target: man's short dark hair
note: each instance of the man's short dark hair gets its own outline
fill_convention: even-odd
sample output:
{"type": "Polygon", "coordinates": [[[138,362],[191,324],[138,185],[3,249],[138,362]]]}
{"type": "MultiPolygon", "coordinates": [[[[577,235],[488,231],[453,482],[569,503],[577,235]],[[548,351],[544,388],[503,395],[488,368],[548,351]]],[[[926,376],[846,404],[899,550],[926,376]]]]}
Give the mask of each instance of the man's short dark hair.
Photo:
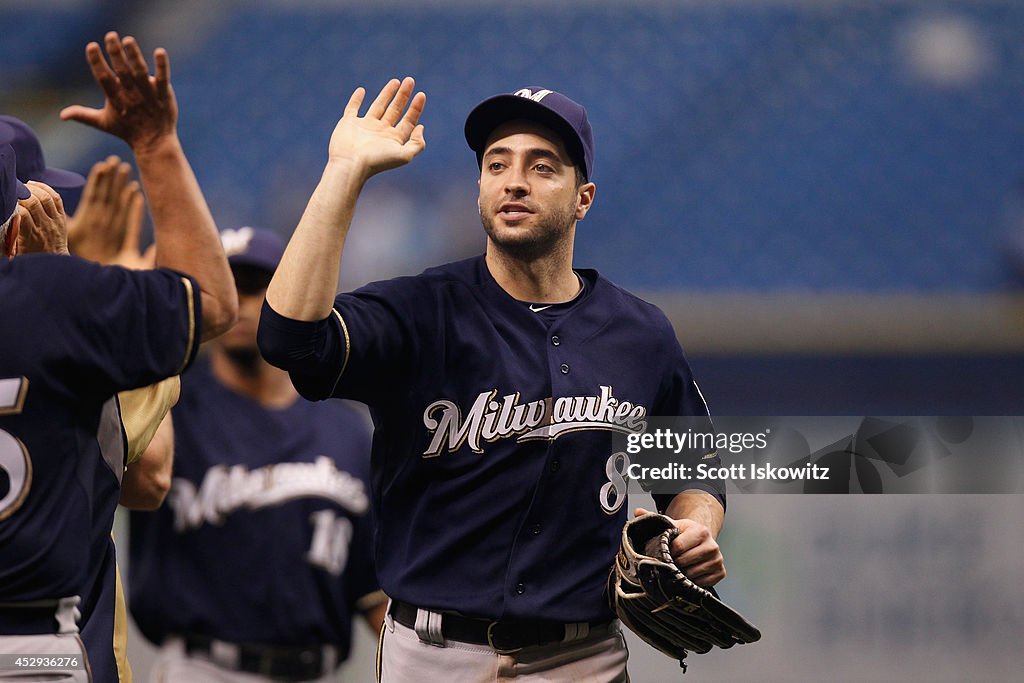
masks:
{"type": "Polygon", "coordinates": [[[580,164],[577,163],[574,168],[575,168],[576,189],[578,189],[587,182],[587,179],[582,168],[580,164]]]}

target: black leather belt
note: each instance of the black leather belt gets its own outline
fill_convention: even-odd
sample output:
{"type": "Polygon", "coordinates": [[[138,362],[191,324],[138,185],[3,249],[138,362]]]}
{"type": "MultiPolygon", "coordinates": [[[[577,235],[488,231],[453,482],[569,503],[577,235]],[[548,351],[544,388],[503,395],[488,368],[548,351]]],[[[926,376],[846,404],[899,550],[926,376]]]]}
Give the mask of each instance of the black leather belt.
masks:
{"type": "MultiPolygon", "coordinates": [[[[566,640],[567,629],[565,623],[535,620],[521,621],[480,619],[447,612],[442,614],[441,629],[443,638],[466,643],[488,645],[500,653],[512,653],[527,647],[543,645],[566,640]]],[[[418,607],[393,599],[390,612],[394,620],[408,628],[415,629],[418,607]]],[[[612,620],[588,622],[588,633],[594,635],[607,632],[612,620]]]]}
{"type": "Polygon", "coordinates": [[[261,675],[278,681],[307,681],[327,675],[338,663],[335,656],[335,661],[326,661],[323,647],[295,648],[243,643],[231,643],[197,634],[186,634],[179,637],[183,640],[186,652],[190,654],[199,653],[219,665],[239,671],[261,675]],[[230,656],[225,656],[225,651],[230,651],[230,656]]]}

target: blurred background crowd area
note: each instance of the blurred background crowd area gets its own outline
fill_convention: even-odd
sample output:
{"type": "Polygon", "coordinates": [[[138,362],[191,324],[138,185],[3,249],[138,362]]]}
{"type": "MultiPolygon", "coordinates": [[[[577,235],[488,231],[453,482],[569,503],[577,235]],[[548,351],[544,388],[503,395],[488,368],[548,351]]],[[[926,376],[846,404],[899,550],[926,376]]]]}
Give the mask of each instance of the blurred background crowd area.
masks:
{"type": "Polygon", "coordinates": [[[326,161],[326,142],[350,92],[360,84],[373,91],[389,77],[412,74],[429,97],[424,119],[428,149],[408,167],[373,180],[361,199],[340,285],[347,288],[481,252],[483,240],[476,209],[476,161],[462,139],[463,117],[476,102],[491,94],[536,85],[563,91],[586,105],[596,134],[596,206],[579,228],[576,259],[663,306],[672,319],[716,413],[778,414],[1019,414],[1024,408],[1024,296],[1024,4],[1016,0],[606,0],[560,2],[283,0],[149,2],[121,0],[4,0],[0,5],[0,109],[25,119],[40,133],[49,163],[84,172],[107,153],[127,154],[120,142],[58,119],[59,108],[73,102],[100,103],[83,57],[83,45],[110,28],[137,35],[148,51],[159,44],[170,50],[183,141],[220,227],[254,224],[290,233],[326,161]]]}

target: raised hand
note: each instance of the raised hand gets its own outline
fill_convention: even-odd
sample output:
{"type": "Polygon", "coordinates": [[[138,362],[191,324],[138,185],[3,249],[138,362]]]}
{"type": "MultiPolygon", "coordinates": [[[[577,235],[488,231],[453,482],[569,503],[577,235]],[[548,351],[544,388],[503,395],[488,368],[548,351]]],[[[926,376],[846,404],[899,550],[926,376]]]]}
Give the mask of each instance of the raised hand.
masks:
{"type": "Polygon", "coordinates": [[[358,113],[365,97],[365,88],[359,87],[353,93],[332,135],[329,146],[329,162],[334,163],[351,163],[366,178],[386,170],[404,165],[425,148],[424,127],[418,123],[424,108],[426,97],[421,91],[412,97],[415,81],[407,76],[402,82],[394,78],[384,86],[363,117],[358,113]]]}
{"type": "Polygon", "coordinates": [[[406,164],[425,148],[424,130],[419,121],[427,98],[421,91],[413,96],[415,81],[408,77],[400,82],[394,78],[386,84],[362,117],[360,111],[366,93],[362,87],[355,90],[331,136],[328,162],[267,290],[267,303],[278,313],[296,320],[321,321],[330,314],[335,297],[343,248],[351,223],[357,199],[367,179],[377,173],[406,164]]]}
{"type": "Polygon", "coordinates": [[[104,38],[109,64],[97,42],[90,42],[86,48],[86,56],[94,78],[107,99],[102,110],[78,105],[70,106],[61,111],[61,119],[78,121],[121,138],[130,145],[136,154],[145,153],[169,136],[175,136],[178,112],[176,100],[171,87],[169,58],[165,50],[158,48],[154,53],[156,76],[149,75],[149,68],[136,40],[129,36],[122,41],[116,32],[108,32],[104,38]]]}
{"type": "Polygon", "coordinates": [[[111,156],[92,167],[76,213],[68,219],[68,241],[73,254],[106,265],[114,264],[136,269],[151,268],[150,259],[143,259],[138,250],[144,211],[144,199],[138,183],[130,180],[131,166],[116,156],[111,156]]]}
{"type": "Polygon", "coordinates": [[[145,205],[145,201],[141,190],[135,188],[131,201],[127,218],[127,228],[120,249],[111,263],[135,270],[147,270],[156,268],[157,246],[154,242],[145,251],[140,252],[140,239],[145,205]]]}
{"type": "Polygon", "coordinates": [[[66,220],[62,201],[60,195],[46,184],[30,180],[26,185],[31,193],[31,197],[19,201],[18,210],[21,216],[21,227],[19,235],[19,253],[68,254],[66,220]]]}

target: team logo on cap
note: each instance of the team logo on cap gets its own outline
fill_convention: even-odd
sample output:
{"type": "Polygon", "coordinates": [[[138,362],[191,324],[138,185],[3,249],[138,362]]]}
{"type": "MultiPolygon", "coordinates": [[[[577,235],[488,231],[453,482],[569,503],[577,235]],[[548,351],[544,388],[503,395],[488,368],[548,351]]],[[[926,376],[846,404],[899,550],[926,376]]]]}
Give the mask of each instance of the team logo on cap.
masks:
{"type": "Polygon", "coordinates": [[[223,230],[220,234],[220,238],[227,257],[245,253],[248,249],[250,243],[254,236],[254,230],[250,227],[241,227],[243,228],[223,230]]]}
{"type": "Polygon", "coordinates": [[[514,93],[515,96],[523,97],[540,103],[545,97],[553,92],[553,91],[546,89],[539,90],[535,93],[527,88],[523,88],[514,93]]]}

